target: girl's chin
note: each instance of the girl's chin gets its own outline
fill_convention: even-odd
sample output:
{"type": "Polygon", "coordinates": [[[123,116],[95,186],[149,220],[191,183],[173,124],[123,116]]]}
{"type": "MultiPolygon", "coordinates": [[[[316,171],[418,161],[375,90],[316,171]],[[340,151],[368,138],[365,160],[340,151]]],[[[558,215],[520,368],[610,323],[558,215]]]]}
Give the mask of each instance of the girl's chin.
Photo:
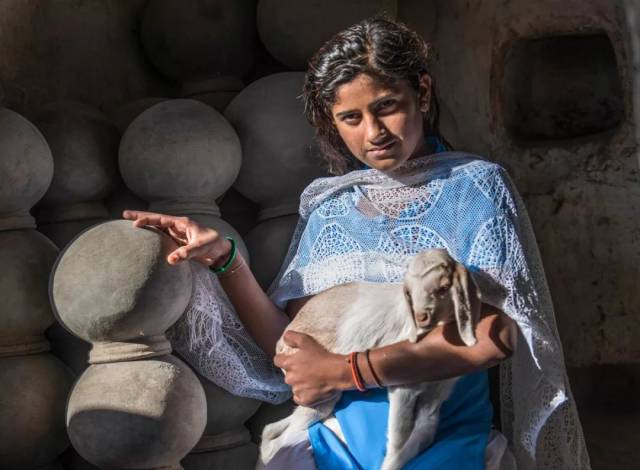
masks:
{"type": "Polygon", "coordinates": [[[388,157],[386,158],[373,159],[365,162],[369,167],[377,169],[381,171],[389,171],[394,169],[401,165],[404,161],[404,159],[399,159],[395,157],[388,157]]]}

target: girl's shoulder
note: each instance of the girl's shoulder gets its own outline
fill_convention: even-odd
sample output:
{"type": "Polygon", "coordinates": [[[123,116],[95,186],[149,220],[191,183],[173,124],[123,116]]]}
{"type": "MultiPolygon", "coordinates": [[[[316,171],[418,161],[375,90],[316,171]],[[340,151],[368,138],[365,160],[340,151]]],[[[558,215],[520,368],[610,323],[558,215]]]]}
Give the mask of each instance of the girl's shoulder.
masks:
{"type": "Polygon", "coordinates": [[[436,173],[442,173],[441,176],[451,178],[468,178],[473,181],[481,181],[501,176],[506,174],[506,170],[499,164],[479,155],[463,152],[452,151],[434,154],[433,166],[436,173]]]}
{"type": "Polygon", "coordinates": [[[507,210],[516,213],[516,197],[517,190],[506,169],[500,164],[472,154],[463,154],[449,159],[445,155],[440,158],[445,167],[449,166],[450,172],[449,180],[452,188],[458,194],[460,199],[466,199],[475,203],[481,201],[497,210],[507,210]]]}

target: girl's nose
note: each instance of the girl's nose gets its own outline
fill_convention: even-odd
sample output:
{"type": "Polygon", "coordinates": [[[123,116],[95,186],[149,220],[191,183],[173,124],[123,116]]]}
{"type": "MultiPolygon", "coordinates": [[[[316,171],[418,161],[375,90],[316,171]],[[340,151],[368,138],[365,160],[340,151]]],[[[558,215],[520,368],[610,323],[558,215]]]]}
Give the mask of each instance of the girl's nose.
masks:
{"type": "Polygon", "coordinates": [[[366,130],[366,136],[369,143],[373,146],[381,145],[388,140],[388,133],[386,129],[379,119],[375,116],[371,116],[371,117],[365,120],[366,130]]]}

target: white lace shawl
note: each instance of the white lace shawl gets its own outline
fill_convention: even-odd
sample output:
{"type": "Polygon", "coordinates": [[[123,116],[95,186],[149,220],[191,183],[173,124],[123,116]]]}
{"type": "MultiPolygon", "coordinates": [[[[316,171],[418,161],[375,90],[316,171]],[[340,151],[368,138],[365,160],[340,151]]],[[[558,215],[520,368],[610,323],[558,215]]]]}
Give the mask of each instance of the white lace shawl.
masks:
{"type": "MultiPolygon", "coordinates": [[[[520,334],[519,346],[511,358],[500,365],[502,431],[508,439],[520,469],[589,469],[589,461],[579,421],[567,378],[551,301],[537,246],[526,210],[508,175],[502,167],[472,155],[456,152],[445,152],[410,160],[397,170],[386,174],[373,169],[354,171],[343,176],[316,179],[301,195],[300,218],[283,265],[269,291],[272,299],[282,309],[290,299],[314,294],[331,286],[357,280],[377,282],[401,282],[408,258],[422,250],[437,247],[444,248],[471,271],[481,290],[484,302],[496,306],[518,322],[520,334]]],[[[231,392],[274,402],[285,399],[289,391],[244,330],[222,290],[213,280],[208,294],[196,294],[182,323],[183,340],[173,344],[200,372],[231,392]],[[198,296],[208,297],[205,308],[198,296]]]]}
{"type": "Polygon", "coordinates": [[[198,262],[192,261],[193,283],[192,296],[184,314],[169,330],[167,334],[174,350],[200,374],[232,394],[256,399],[275,404],[284,402],[291,397],[290,387],[285,383],[281,371],[275,367],[270,359],[255,342],[243,325],[214,273],[198,262]]]}
{"type": "Polygon", "coordinates": [[[483,301],[499,308],[518,322],[521,335],[520,345],[510,360],[501,363],[501,392],[502,430],[508,438],[520,469],[589,469],[589,460],[566,373],[551,301],[537,246],[526,210],[506,171],[498,165],[471,155],[455,152],[445,152],[409,161],[390,175],[372,169],[355,171],[343,176],[315,180],[301,195],[300,220],[282,269],[271,290],[272,300],[282,307],[289,299],[313,294],[334,285],[357,280],[400,283],[409,257],[424,249],[438,247],[447,249],[452,256],[470,269],[484,297],[483,301]]]}

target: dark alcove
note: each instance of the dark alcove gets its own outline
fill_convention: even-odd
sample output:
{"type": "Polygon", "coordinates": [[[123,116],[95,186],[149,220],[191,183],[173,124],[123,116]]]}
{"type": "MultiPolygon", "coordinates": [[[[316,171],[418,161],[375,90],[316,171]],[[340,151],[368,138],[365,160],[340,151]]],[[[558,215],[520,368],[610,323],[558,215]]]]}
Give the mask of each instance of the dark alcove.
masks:
{"type": "Polygon", "coordinates": [[[565,140],[583,137],[613,129],[621,122],[623,114],[623,94],[615,54],[607,34],[590,34],[586,35],[568,35],[518,40],[508,52],[504,64],[503,103],[506,129],[510,137],[519,145],[534,144],[552,140],[565,140]]]}

